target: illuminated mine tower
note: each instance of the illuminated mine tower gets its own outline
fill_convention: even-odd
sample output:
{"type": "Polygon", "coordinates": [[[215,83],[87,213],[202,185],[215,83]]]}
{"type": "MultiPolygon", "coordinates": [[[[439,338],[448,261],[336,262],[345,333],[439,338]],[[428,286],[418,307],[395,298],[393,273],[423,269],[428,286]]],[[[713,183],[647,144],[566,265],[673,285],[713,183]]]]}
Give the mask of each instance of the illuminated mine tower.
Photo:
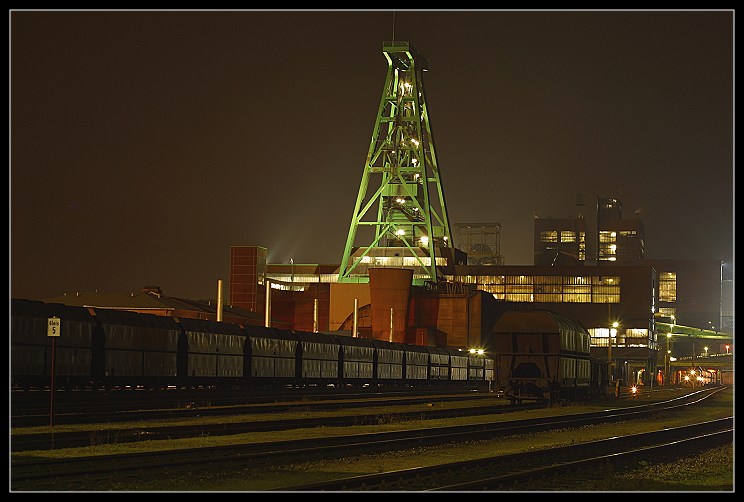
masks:
{"type": "Polygon", "coordinates": [[[387,74],[342,261],[339,270],[339,282],[368,282],[368,268],[385,267],[414,269],[413,282],[437,281],[437,265],[445,265],[441,249],[449,247],[451,242],[450,229],[426,103],[422,72],[427,71],[428,63],[408,42],[389,41],[383,43],[383,53],[388,62],[387,74]]]}

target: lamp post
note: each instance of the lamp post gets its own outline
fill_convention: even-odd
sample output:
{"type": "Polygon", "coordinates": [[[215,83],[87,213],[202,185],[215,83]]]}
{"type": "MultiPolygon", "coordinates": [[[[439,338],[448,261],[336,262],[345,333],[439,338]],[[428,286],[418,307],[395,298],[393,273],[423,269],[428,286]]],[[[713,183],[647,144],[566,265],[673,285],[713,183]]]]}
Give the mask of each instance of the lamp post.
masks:
{"type": "Polygon", "coordinates": [[[664,375],[665,385],[669,385],[670,372],[670,368],[671,360],[670,362],[671,355],[671,351],[672,333],[667,333],[666,338],[667,343],[666,344],[665,367],[665,373],[664,375]]]}
{"type": "Polygon", "coordinates": [[[613,337],[615,337],[617,333],[618,322],[614,321],[611,328],[609,331],[608,350],[608,358],[610,366],[610,379],[614,381],[614,362],[612,358],[612,351],[613,337]]]}

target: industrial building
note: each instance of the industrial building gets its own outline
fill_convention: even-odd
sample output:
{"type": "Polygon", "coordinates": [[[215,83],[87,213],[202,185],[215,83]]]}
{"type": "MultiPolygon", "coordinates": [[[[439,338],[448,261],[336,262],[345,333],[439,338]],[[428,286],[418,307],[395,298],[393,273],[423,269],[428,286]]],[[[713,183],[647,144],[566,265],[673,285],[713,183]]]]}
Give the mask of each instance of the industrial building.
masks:
{"type": "Polygon", "coordinates": [[[534,264],[538,266],[593,265],[609,262],[625,263],[642,261],[644,257],[644,224],[639,218],[624,219],[622,212],[622,201],[614,197],[602,197],[595,194],[588,196],[580,194],[577,197],[577,216],[568,218],[542,218],[535,216],[534,223],[534,264]]]}

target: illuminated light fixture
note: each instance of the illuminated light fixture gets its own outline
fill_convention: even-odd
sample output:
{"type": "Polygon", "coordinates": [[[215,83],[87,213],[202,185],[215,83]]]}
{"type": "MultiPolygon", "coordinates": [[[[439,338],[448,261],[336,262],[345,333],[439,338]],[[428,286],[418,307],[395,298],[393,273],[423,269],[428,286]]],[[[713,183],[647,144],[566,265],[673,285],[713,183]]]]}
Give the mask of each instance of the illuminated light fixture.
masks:
{"type": "Polygon", "coordinates": [[[417,148],[419,145],[419,141],[415,139],[411,139],[411,141],[417,148]]]}
{"type": "Polygon", "coordinates": [[[484,349],[478,349],[477,352],[478,355],[483,355],[485,353],[484,349]]]}
{"type": "Polygon", "coordinates": [[[610,257],[609,256],[608,261],[616,261],[616,257],[610,257]]]}
{"type": "Polygon", "coordinates": [[[401,236],[405,234],[405,230],[401,229],[400,229],[396,231],[396,235],[397,235],[401,236]]]}
{"type": "Polygon", "coordinates": [[[429,240],[428,236],[424,236],[426,235],[422,236],[421,235],[420,240],[421,244],[424,246],[428,245],[429,241],[429,240]]]}
{"type": "Polygon", "coordinates": [[[615,251],[617,249],[617,245],[613,244],[610,245],[610,250],[615,251]]]}
{"type": "Polygon", "coordinates": [[[405,201],[405,199],[401,198],[397,198],[396,201],[397,202],[401,204],[403,204],[405,201]]]}
{"type": "Polygon", "coordinates": [[[476,353],[476,349],[472,348],[470,350],[469,348],[469,352],[472,354],[475,354],[476,353]]]}
{"type": "MultiPolygon", "coordinates": [[[[412,159],[412,163],[414,166],[418,163],[418,159],[414,158],[412,159]]],[[[416,173],[414,176],[416,179],[420,177],[419,173],[416,173]]]]}
{"type": "Polygon", "coordinates": [[[610,236],[614,238],[615,236],[616,238],[616,232],[611,232],[610,236]]]}

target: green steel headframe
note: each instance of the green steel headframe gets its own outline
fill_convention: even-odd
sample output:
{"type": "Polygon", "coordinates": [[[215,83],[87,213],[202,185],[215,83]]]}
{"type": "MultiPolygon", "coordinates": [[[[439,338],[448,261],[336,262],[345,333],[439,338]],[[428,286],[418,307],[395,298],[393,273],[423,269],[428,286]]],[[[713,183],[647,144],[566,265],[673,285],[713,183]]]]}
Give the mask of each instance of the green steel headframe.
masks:
{"type": "Polygon", "coordinates": [[[429,63],[406,42],[390,41],[383,43],[383,53],[388,63],[388,70],[347,240],[339,272],[339,282],[367,282],[368,276],[367,269],[371,266],[389,266],[414,269],[414,281],[419,282],[426,280],[437,281],[438,249],[451,246],[451,236],[426,102],[422,75],[429,63]]]}

